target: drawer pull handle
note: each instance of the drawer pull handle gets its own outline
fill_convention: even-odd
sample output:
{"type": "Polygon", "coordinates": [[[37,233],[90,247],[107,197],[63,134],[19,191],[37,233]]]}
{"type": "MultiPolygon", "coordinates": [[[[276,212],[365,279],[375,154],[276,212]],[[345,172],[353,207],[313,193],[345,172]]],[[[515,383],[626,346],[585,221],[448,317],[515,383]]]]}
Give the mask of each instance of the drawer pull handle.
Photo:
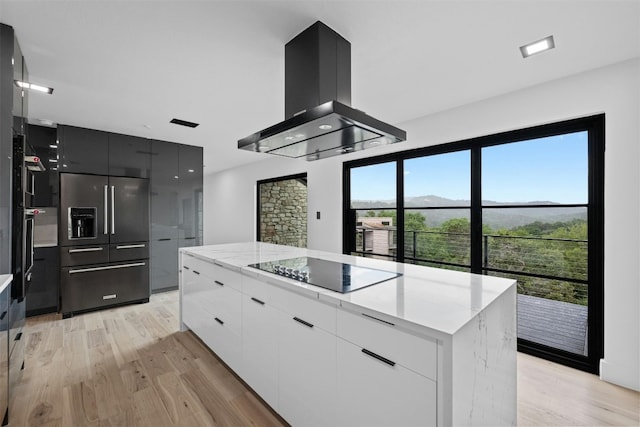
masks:
{"type": "Polygon", "coordinates": [[[115,294],[111,294],[109,295],[105,295],[101,298],[104,300],[116,299],[117,297],[117,295],[115,294]]]}
{"type": "Polygon", "coordinates": [[[127,268],[142,266],[147,265],[143,262],[138,262],[140,263],[124,264],[110,266],[98,267],[80,269],[70,270],[69,269],[68,274],[73,274],[87,272],[91,272],[116,269],[127,268]]]}
{"type": "Polygon", "coordinates": [[[105,249],[101,247],[93,247],[93,248],[73,249],[68,250],[68,254],[77,253],[90,252],[101,251],[105,249]]]}
{"type": "Polygon", "coordinates": [[[221,286],[224,286],[224,283],[221,282],[217,280],[216,280],[213,282],[221,286]]]}
{"type": "Polygon", "coordinates": [[[8,312],[6,311],[5,310],[2,314],[1,316],[0,314],[0,322],[2,319],[3,321],[6,316],[8,312]]]}
{"type": "Polygon", "coordinates": [[[392,361],[386,358],[368,350],[363,348],[361,351],[365,354],[393,367],[394,365],[395,367],[395,362],[392,361]]]}
{"type": "Polygon", "coordinates": [[[261,305],[262,305],[266,304],[262,301],[256,298],[252,297],[251,296],[251,300],[261,305]]]}
{"type": "Polygon", "coordinates": [[[20,332],[15,336],[14,341],[20,341],[22,337],[23,333],[21,332],[20,332]]]}
{"type": "Polygon", "coordinates": [[[297,317],[293,317],[293,321],[294,320],[310,328],[313,328],[314,326],[314,325],[301,319],[297,317]]]}
{"type": "Polygon", "coordinates": [[[162,239],[158,239],[158,241],[169,241],[172,239],[168,238],[160,238],[162,239]]]}
{"type": "Polygon", "coordinates": [[[183,266],[183,267],[185,270],[189,270],[191,269],[187,266],[183,266]]]}
{"type": "Polygon", "coordinates": [[[201,275],[199,274],[201,273],[195,270],[193,270],[193,273],[197,275],[201,275]]]}
{"type": "Polygon", "coordinates": [[[222,320],[216,317],[215,316],[215,320],[221,325],[225,324],[224,323],[222,320]]]}
{"type": "Polygon", "coordinates": [[[118,245],[117,244],[116,249],[127,249],[140,248],[144,248],[145,246],[145,244],[132,244],[130,245],[118,245]]]}
{"type": "Polygon", "coordinates": [[[195,237],[188,237],[184,238],[184,240],[194,240],[197,238],[195,237]]]}
{"type": "Polygon", "coordinates": [[[362,315],[366,317],[386,324],[391,326],[395,326],[395,324],[391,322],[386,321],[375,317],[364,313],[361,313],[362,315]]]}

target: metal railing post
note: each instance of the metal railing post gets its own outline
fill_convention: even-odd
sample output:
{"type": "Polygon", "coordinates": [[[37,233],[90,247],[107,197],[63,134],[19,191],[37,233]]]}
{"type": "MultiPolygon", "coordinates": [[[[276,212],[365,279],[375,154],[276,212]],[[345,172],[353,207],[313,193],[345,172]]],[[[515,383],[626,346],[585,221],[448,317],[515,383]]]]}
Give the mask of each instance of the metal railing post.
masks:
{"type": "Polygon", "coordinates": [[[488,235],[483,235],[483,268],[486,268],[488,265],[488,247],[489,249],[488,242],[488,235]]]}

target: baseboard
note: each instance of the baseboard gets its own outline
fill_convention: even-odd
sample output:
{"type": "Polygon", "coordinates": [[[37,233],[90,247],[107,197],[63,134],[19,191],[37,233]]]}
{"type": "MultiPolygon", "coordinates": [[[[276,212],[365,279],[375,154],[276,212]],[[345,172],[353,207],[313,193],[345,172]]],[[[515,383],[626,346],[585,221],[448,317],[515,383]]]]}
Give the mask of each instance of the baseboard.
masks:
{"type": "Polygon", "coordinates": [[[625,366],[613,363],[609,363],[604,359],[600,359],[600,379],[604,381],[637,391],[640,391],[640,372],[638,372],[638,365],[634,366],[625,366]]]}

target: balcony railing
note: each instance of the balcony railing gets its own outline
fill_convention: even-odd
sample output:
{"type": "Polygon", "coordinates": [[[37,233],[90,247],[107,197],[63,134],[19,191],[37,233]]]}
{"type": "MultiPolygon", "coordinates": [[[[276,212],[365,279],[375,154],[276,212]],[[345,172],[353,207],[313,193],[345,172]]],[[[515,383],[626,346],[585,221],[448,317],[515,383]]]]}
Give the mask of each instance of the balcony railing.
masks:
{"type": "MultiPolygon", "coordinates": [[[[519,337],[579,354],[586,352],[586,335],[588,292],[588,240],[484,234],[482,271],[488,275],[511,278],[517,280],[519,312],[518,317],[519,337]]],[[[433,231],[405,231],[404,262],[465,271],[470,271],[470,233],[433,231]]],[[[393,259],[396,251],[362,251],[367,243],[365,233],[358,229],[356,253],[363,256],[393,259]]],[[[396,233],[394,228],[390,233],[396,233]]]]}

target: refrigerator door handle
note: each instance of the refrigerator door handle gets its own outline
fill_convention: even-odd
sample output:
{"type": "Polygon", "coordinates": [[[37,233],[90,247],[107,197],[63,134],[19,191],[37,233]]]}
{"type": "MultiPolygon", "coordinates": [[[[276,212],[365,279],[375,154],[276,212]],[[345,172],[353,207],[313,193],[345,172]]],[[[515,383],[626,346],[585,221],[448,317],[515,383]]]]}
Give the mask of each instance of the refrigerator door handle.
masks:
{"type": "Polygon", "coordinates": [[[145,262],[137,262],[139,263],[123,264],[111,266],[97,267],[68,270],[68,274],[73,274],[87,272],[93,272],[97,271],[117,269],[144,266],[146,265],[145,262]]]}
{"type": "Polygon", "coordinates": [[[107,235],[108,233],[108,197],[107,193],[108,193],[107,185],[104,185],[104,234],[107,235]]]}
{"type": "Polygon", "coordinates": [[[114,219],[115,211],[115,197],[114,195],[115,191],[115,187],[113,184],[111,187],[111,235],[115,234],[115,217],[114,219]]]}

